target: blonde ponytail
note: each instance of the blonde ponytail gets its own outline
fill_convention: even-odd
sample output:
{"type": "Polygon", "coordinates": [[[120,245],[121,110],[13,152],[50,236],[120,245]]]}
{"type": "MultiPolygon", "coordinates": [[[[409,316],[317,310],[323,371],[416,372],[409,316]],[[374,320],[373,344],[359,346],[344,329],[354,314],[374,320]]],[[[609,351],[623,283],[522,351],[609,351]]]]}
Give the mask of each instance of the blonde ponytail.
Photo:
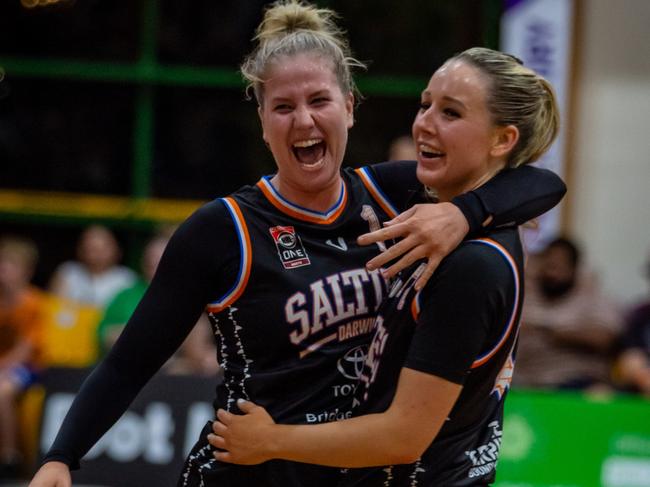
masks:
{"type": "Polygon", "coordinates": [[[453,57],[452,60],[461,60],[479,69],[490,82],[487,95],[487,104],[494,123],[501,126],[514,125],[519,129],[519,140],[509,156],[508,165],[513,167],[537,161],[549,148],[559,133],[560,119],[559,110],[553,88],[549,82],[532,70],[522,65],[521,61],[515,57],[501,52],[485,48],[471,48],[453,57]]]}

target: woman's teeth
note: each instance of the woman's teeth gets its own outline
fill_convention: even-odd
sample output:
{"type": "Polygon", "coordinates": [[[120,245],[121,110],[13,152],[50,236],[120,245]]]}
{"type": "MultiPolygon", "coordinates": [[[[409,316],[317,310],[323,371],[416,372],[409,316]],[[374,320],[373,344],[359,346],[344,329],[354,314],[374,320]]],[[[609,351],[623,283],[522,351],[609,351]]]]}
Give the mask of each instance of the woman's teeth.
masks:
{"type": "Polygon", "coordinates": [[[323,141],[321,140],[323,139],[310,139],[308,140],[296,142],[293,145],[294,147],[299,148],[303,148],[310,147],[323,141]]]}
{"type": "Polygon", "coordinates": [[[309,139],[307,140],[299,141],[293,143],[292,148],[297,160],[306,167],[316,167],[323,161],[326,151],[326,147],[323,139],[309,139]]]}
{"type": "Polygon", "coordinates": [[[442,157],[444,154],[430,146],[424,144],[420,144],[419,146],[419,150],[421,154],[425,157],[430,158],[442,157]]]}

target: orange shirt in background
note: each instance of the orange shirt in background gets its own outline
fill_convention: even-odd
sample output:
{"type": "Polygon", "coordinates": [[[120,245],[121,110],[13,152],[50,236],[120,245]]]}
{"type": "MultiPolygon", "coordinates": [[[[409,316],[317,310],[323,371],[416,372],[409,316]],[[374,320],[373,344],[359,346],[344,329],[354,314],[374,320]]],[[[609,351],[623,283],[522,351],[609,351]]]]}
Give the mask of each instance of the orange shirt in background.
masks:
{"type": "Polygon", "coordinates": [[[34,349],[30,365],[38,365],[42,338],[42,315],[44,300],[44,294],[34,286],[28,286],[14,305],[8,306],[0,304],[0,360],[23,339],[28,340],[34,349]]]}

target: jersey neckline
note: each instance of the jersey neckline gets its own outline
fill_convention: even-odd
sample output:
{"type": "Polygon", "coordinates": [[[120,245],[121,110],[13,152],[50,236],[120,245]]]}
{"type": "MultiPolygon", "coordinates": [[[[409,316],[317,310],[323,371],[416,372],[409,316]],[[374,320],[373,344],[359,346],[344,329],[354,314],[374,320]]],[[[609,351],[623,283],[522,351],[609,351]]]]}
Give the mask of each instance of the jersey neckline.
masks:
{"type": "Polygon", "coordinates": [[[271,183],[271,176],[264,176],[258,181],[257,186],[269,202],[277,209],[283,213],[296,219],[312,223],[321,224],[332,224],[343,212],[347,203],[348,195],[347,186],[344,178],[340,178],[342,182],[339,197],[333,206],[324,212],[319,212],[305,208],[290,201],[281,195],[271,183]]]}

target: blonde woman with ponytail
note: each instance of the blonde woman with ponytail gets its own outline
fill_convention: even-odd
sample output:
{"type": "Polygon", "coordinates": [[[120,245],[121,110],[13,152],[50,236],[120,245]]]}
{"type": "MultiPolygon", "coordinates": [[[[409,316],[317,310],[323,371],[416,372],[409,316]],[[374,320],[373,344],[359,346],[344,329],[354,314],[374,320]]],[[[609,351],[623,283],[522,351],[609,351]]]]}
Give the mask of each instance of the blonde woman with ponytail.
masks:
{"type": "MultiPolygon", "coordinates": [[[[348,468],[338,485],[347,486],[435,487],[486,486],[494,482],[503,424],[503,408],[515,364],[517,338],[523,291],[523,252],[516,227],[489,230],[480,238],[467,240],[444,259],[424,288],[417,292],[414,285],[427,263],[420,261],[398,274],[377,315],[375,333],[355,394],[354,418],[316,425],[277,425],[262,407],[246,400],[239,405],[245,415],[236,415],[221,409],[209,440],[219,461],[247,464],[279,459],[348,468]]],[[[559,115],[555,97],[549,83],[510,55],[483,48],[472,48],[452,58],[433,74],[421,97],[421,104],[413,125],[413,136],[418,148],[417,178],[443,203],[484,184],[505,168],[517,168],[535,161],[546,152],[558,133],[559,115]]]]}
{"type": "MultiPolygon", "coordinates": [[[[331,11],[295,1],[279,1],[269,7],[255,37],[256,47],[240,68],[258,105],[263,137],[277,165],[277,172],[228,196],[206,204],[181,225],[169,243],[152,283],[116,344],[83,385],[31,487],[70,487],[70,469],[78,468],[80,459],[124,411],[137,393],[182,342],[202,311],[207,310],[217,342],[224,378],[216,389],[215,408],[238,413],[238,400],[250,400],[265,407],[277,422],[291,424],[323,423],[352,417],[352,395],[361,362],[369,344],[378,308],[387,294],[387,278],[416,259],[429,258],[428,270],[466,236],[485,232],[484,220],[524,222],[555,205],[561,196],[564,184],[552,173],[536,170],[499,174],[484,188],[456,197],[453,202],[422,205],[366,239],[402,236],[403,240],[378,257],[384,244],[359,246],[356,236],[379,228],[407,207],[408,196],[418,189],[415,162],[387,163],[356,169],[342,168],[348,132],[354,123],[355,88],[351,70],[363,64],[354,59],[331,11]],[[406,252],[406,256],[382,274],[376,267],[406,252]],[[504,193],[523,179],[538,188],[504,193]]],[[[204,429],[181,470],[178,485],[184,487],[276,486],[281,487],[328,487],[337,484],[340,469],[282,460],[244,468],[216,459],[206,436],[213,430],[210,422],[204,429]]]]}

